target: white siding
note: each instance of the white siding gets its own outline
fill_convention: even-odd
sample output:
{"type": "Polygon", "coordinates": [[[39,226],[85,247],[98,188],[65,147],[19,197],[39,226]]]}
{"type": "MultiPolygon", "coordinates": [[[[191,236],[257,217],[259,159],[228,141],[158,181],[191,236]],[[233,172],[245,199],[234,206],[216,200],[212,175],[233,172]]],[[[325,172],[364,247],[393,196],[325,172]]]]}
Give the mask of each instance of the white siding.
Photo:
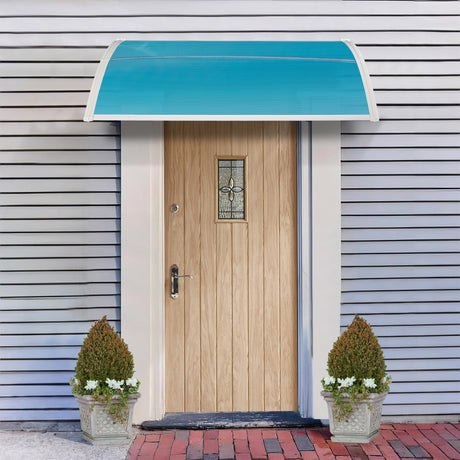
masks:
{"type": "Polygon", "coordinates": [[[380,47],[363,44],[360,48],[368,62],[375,88],[381,119],[379,124],[342,123],[342,241],[342,326],[349,324],[356,312],[367,318],[380,338],[389,370],[395,382],[384,406],[384,415],[398,416],[410,420],[412,416],[431,415],[441,418],[459,413],[460,302],[460,150],[459,79],[452,80],[446,75],[457,75],[460,61],[460,47],[429,43],[430,47],[408,46],[395,35],[392,42],[380,47]]]}
{"type": "Polygon", "coordinates": [[[368,63],[382,121],[378,123],[348,122],[342,124],[343,166],[343,263],[342,326],[346,325],[357,312],[369,320],[380,337],[394,383],[383,412],[388,416],[426,415],[444,417],[460,412],[458,391],[460,236],[459,177],[460,89],[459,2],[409,2],[361,1],[357,2],[287,1],[161,2],[108,0],[84,6],[79,1],[27,0],[3,4],[0,16],[0,176],[0,255],[1,285],[0,298],[2,375],[0,389],[0,418],[4,420],[78,419],[68,383],[79,346],[91,322],[105,314],[119,327],[119,127],[117,123],[81,123],[92,76],[103,51],[114,39],[219,40],[332,40],[348,38],[358,45],[368,63]]]}
{"type": "MultiPolygon", "coordinates": [[[[2,79],[0,83],[0,192],[0,341],[1,351],[0,420],[35,420],[78,419],[78,411],[68,383],[74,369],[79,347],[92,322],[106,315],[118,329],[120,315],[119,284],[120,144],[118,123],[81,123],[92,74],[103,50],[99,48],[59,48],[59,35],[50,49],[13,47],[0,49],[2,79]]],[[[0,46],[5,46],[4,35],[0,33],[0,46]]],[[[40,40],[36,40],[34,46],[40,46],[40,40]]]]}

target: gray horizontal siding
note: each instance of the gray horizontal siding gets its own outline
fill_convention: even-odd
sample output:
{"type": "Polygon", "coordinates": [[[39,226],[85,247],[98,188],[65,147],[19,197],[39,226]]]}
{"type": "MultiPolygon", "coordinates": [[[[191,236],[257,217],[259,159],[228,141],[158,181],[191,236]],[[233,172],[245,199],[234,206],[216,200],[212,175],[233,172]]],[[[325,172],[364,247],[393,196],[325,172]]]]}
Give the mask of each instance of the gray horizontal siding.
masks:
{"type": "Polygon", "coordinates": [[[343,276],[342,327],[358,312],[370,321],[379,337],[395,384],[384,408],[387,415],[446,415],[458,413],[458,359],[459,251],[459,189],[460,52],[458,31],[459,2],[291,2],[180,2],[107,1],[83,9],[78,1],[23,1],[3,4],[0,16],[0,133],[0,271],[1,282],[0,313],[3,374],[0,386],[0,417],[5,420],[47,420],[79,418],[68,384],[79,347],[92,321],[104,314],[119,328],[119,262],[120,144],[118,123],[81,123],[95,68],[107,44],[118,38],[156,40],[331,40],[348,38],[357,43],[368,64],[382,121],[378,123],[356,122],[342,123],[343,276]]]}
{"type": "Polygon", "coordinates": [[[2,68],[0,129],[0,240],[0,338],[1,354],[0,417],[4,420],[37,420],[78,419],[78,411],[68,383],[74,369],[79,348],[91,324],[105,314],[119,331],[120,309],[120,251],[119,247],[120,229],[120,144],[118,123],[81,123],[82,116],[93,74],[102,52],[100,48],[55,49],[15,49],[1,48],[2,68]],[[43,59],[43,65],[25,60],[35,60],[43,59]]]}
{"type": "Polygon", "coordinates": [[[373,79],[381,120],[380,124],[342,122],[342,328],[350,323],[357,312],[370,322],[379,338],[393,382],[384,406],[384,415],[405,418],[427,415],[442,418],[459,413],[460,301],[460,122],[458,80],[451,79],[460,63],[460,47],[439,47],[428,37],[429,47],[409,46],[397,33],[391,46],[368,45],[364,43],[360,48],[367,60],[373,79]]]}

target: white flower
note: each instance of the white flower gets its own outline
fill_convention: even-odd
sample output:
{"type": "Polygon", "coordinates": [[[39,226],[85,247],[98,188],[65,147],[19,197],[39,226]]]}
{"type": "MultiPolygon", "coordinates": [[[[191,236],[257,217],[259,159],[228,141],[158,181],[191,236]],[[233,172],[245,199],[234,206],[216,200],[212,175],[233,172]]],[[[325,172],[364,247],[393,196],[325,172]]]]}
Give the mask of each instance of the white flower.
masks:
{"type": "Polygon", "coordinates": [[[331,385],[335,383],[336,381],[335,377],[328,375],[327,374],[324,378],[324,384],[327,385],[331,385]]]}
{"type": "Polygon", "coordinates": [[[89,380],[86,382],[85,389],[86,390],[95,390],[98,385],[98,381],[96,380],[89,380]]]}
{"type": "Polygon", "coordinates": [[[363,379],[364,386],[368,388],[376,388],[377,384],[376,386],[375,379],[373,378],[369,378],[367,379],[363,379]]]}
{"type": "Polygon", "coordinates": [[[116,381],[118,380],[107,378],[106,381],[107,385],[111,388],[115,390],[123,390],[122,385],[123,387],[124,381],[125,380],[116,381]]]}
{"type": "Polygon", "coordinates": [[[136,387],[138,383],[138,379],[135,377],[131,377],[126,380],[126,383],[127,385],[132,387],[136,387]]]}
{"type": "Polygon", "coordinates": [[[344,379],[339,378],[337,379],[340,384],[340,387],[338,388],[347,388],[352,386],[356,380],[354,376],[350,377],[348,377],[344,379]]]}

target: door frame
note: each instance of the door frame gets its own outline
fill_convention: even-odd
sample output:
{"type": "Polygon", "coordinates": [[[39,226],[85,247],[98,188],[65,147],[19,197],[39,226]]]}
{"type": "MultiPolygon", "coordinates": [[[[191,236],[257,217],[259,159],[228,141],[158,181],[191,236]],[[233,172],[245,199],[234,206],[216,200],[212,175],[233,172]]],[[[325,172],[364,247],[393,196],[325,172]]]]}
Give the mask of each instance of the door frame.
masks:
{"type": "MultiPolygon", "coordinates": [[[[121,127],[121,332],[134,356],[136,375],[141,382],[142,403],[135,406],[133,423],[161,419],[165,411],[165,337],[164,333],[165,313],[164,220],[164,152],[163,121],[123,121],[121,127]]],[[[339,333],[340,319],[340,282],[341,274],[340,227],[340,188],[340,122],[299,122],[298,131],[298,389],[299,413],[305,417],[327,419],[327,408],[320,395],[321,387],[320,379],[325,375],[328,352],[339,333]]]]}

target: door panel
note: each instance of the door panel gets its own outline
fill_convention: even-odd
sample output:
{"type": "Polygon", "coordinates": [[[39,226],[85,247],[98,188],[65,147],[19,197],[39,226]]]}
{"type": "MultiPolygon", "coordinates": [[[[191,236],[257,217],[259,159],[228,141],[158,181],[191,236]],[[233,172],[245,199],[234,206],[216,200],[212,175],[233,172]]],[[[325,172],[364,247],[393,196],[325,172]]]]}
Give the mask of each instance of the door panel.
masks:
{"type": "Polygon", "coordinates": [[[169,276],[171,264],[176,263],[182,273],[185,265],[184,242],[184,185],[185,169],[183,164],[184,160],[184,141],[183,124],[176,124],[174,136],[166,123],[164,135],[165,149],[164,165],[165,171],[165,258],[166,264],[165,271],[166,275],[165,286],[166,291],[165,298],[165,354],[166,376],[165,380],[166,394],[165,406],[167,411],[183,411],[185,406],[185,349],[184,345],[185,329],[185,295],[179,295],[177,299],[171,299],[169,295],[171,284],[169,276]],[[174,203],[180,204],[177,213],[172,214],[169,207],[174,203]]]}
{"type": "Polygon", "coordinates": [[[166,274],[174,263],[179,266],[179,274],[193,274],[193,279],[179,279],[179,298],[173,299],[169,296],[170,278],[166,279],[166,412],[297,410],[297,260],[296,237],[296,124],[292,122],[166,122],[165,127],[165,192],[166,274]],[[247,221],[216,222],[216,156],[246,156],[247,180],[246,189],[247,221]],[[175,214],[169,209],[174,202],[180,206],[175,214]]]}

